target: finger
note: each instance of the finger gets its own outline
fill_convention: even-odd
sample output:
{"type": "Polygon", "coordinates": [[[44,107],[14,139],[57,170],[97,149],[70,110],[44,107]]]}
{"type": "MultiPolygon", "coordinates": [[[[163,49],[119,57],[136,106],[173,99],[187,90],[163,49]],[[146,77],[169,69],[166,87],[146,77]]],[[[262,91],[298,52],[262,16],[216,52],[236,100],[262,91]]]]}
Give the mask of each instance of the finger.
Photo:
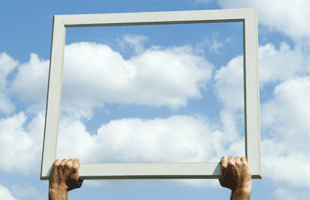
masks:
{"type": "Polygon", "coordinates": [[[61,161],[58,159],[57,158],[54,162],[53,169],[52,171],[55,175],[57,173],[57,169],[59,166],[61,161]]]}
{"type": "Polygon", "coordinates": [[[240,164],[241,162],[241,160],[239,156],[236,156],[234,159],[235,163],[236,163],[240,164]]]}
{"type": "Polygon", "coordinates": [[[246,162],[246,158],[242,156],[241,158],[240,158],[242,162],[246,162]]]}
{"type": "Polygon", "coordinates": [[[68,166],[66,167],[71,168],[73,165],[73,159],[69,159],[66,163],[65,166],[68,166]]]}
{"type": "Polygon", "coordinates": [[[221,160],[221,167],[222,165],[221,170],[221,179],[219,179],[221,185],[222,185],[223,177],[224,179],[227,175],[227,168],[228,164],[227,157],[225,156],[223,156],[221,160]]]}
{"type": "Polygon", "coordinates": [[[67,177],[74,171],[73,168],[73,159],[69,159],[65,164],[64,169],[64,173],[65,177],[67,177]]]}
{"type": "Polygon", "coordinates": [[[65,166],[66,162],[67,164],[67,159],[66,158],[64,159],[60,162],[60,166],[63,166],[61,167],[65,166]]]}
{"type": "Polygon", "coordinates": [[[64,174],[64,167],[67,161],[67,159],[63,159],[58,166],[57,171],[58,169],[58,176],[62,178],[64,174]]]}
{"type": "Polygon", "coordinates": [[[50,181],[55,182],[59,181],[58,180],[58,167],[60,163],[60,160],[58,159],[57,158],[54,162],[54,163],[52,167],[53,167],[50,175],[50,181]]]}
{"type": "Polygon", "coordinates": [[[78,180],[79,178],[79,172],[80,162],[79,158],[75,158],[73,162],[73,164],[72,168],[74,172],[72,177],[74,180],[78,180]]]}
{"type": "Polygon", "coordinates": [[[228,165],[235,163],[234,162],[234,158],[235,157],[231,156],[226,160],[228,161],[228,165]]]}
{"type": "Polygon", "coordinates": [[[225,156],[223,156],[221,160],[221,164],[223,168],[224,166],[226,169],[228,162],[227,157],[225,156]]]}
{"type": "Polygon", "coordinates": [[[73,162],[73,166],[75,169],[79,169],[79,168],[81,164],[79,158],[75,158],[73,162]]]}

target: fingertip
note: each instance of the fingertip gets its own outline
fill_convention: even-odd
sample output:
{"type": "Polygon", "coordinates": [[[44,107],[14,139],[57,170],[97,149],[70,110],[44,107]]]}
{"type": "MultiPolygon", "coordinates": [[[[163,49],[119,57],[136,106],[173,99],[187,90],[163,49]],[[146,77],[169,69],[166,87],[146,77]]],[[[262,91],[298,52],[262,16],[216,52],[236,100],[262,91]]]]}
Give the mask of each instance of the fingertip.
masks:
{"type": "Polygon", "coordinates": [[[223,167],[227,167],[227,157],[225,156],[223,156],[221,160],[221,164],[223,167]]]}
{"type": "Polygon", "coordinates": [[[234,162],[235,158],[236,157],[231,156],[227,159],[228,163],[234,162]]]}
{"type": "Polygon", "coordinates": [[[79,164],[81,163],[79,158],[75,158],[74,161],[75,162],[79,164]]]}
{"type": "Polygon", "coordinates": [[[67,166],[72,166],[73,164],[73,159],[69,159],[66,163],[67,166]]]}
{"type": "Polygon", "coordinates": [[[65,157],[60,163],[60,165],[65,165],[67,161],[67,159],[65,157]]]}
{"type": "Polygon", "coordinates": [[[79,159],[80,158],[75,158],[73,162],[73,166],[78,169],[80,167],[81,163],[79,159]]]}
{"type": "Polygon", "coordinates": [[[61,161],[58,159],[57,159],[54,161],[54,165],[57,166],[59,165],[61,161]]]}

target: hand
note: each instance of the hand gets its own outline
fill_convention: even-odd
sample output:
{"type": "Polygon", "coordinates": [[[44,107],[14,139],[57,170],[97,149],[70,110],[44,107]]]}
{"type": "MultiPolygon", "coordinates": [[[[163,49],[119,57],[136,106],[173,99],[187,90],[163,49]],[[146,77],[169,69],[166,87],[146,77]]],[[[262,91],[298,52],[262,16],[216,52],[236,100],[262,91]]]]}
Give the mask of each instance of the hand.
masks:
{"type": "Polygon", "coordinates": [[[221,160],[222,172],[221,179],[219,179],[220,185],[227,188],[231,189],[232,191],[239,190],[245,191],[247,192],[251,192],[252,185],[251,178],[251,174],[250,169],[246,160],[244,157],[232,157],[232,156],[227,159],[224,155],[221,160]]]}
{"type": "Polygon", "coordinates": [[[82,184],[83,180],[79,178],[79,174],[80,160],[77,158],[73,159],[75,160],[71,159],[68,160],[66,159],[61,160],[63,161],[55,160],[51,173],[49,181],[49,188],[55,191],[63,192],[64,191],[70,191],[77,188],[80,188],[82,184]]]}

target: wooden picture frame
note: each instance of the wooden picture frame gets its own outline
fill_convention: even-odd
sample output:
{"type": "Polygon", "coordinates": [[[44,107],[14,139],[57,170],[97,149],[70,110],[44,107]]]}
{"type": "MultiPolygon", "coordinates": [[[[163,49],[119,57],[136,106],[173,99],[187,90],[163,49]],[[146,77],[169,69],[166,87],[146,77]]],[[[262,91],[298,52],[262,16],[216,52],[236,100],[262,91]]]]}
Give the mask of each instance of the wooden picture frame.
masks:
{"type": "MultiPolygon", "coordinates": [[[[40,180],[48,180],[55,158],[56,160],[57,141],[60,107],[62,83],[62,77],[66,28],[75,27],[112,26],[145,25],[172,24],[212,23],[229,22],[243,22],[243,33],[244,81],[245,145],[245,154],[248,161],[253,178],[262,179],[260,140],[261,142],[260,129],[259,94],[258,49],[258,32],[257,9],[231,9],[227,10],[208,10],[186,11],[162,12],[130,13],[102,14],[64,15],[54,15],[53,22],[53,30],[49,73],[46,112],[43,145],[41,169],[40,180]]],[[[218,161],[197,163],[119,163],[97,164],[81,164],[80,169],[80,177],[83,179],[218,179],[221,175],[221,167],[218,161]]]]}

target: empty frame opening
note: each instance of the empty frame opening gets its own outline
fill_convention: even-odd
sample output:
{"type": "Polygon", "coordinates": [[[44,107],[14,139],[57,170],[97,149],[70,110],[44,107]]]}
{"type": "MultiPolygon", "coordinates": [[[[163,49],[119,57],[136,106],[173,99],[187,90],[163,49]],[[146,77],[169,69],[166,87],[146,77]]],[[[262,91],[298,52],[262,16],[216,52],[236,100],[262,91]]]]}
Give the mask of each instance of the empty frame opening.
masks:
{"type": "Polygon", "coordinates": [[[218,162],[222,156],[245,156],[244,125],[243,22],[228,22],[225,23],[181,24],[167,25],[133,26],[76,28],[67,28],[64,58],[62,90],[57,150],[57,159],[79,157],[83,163],[146,163],[179,162],[218,162]]]}

